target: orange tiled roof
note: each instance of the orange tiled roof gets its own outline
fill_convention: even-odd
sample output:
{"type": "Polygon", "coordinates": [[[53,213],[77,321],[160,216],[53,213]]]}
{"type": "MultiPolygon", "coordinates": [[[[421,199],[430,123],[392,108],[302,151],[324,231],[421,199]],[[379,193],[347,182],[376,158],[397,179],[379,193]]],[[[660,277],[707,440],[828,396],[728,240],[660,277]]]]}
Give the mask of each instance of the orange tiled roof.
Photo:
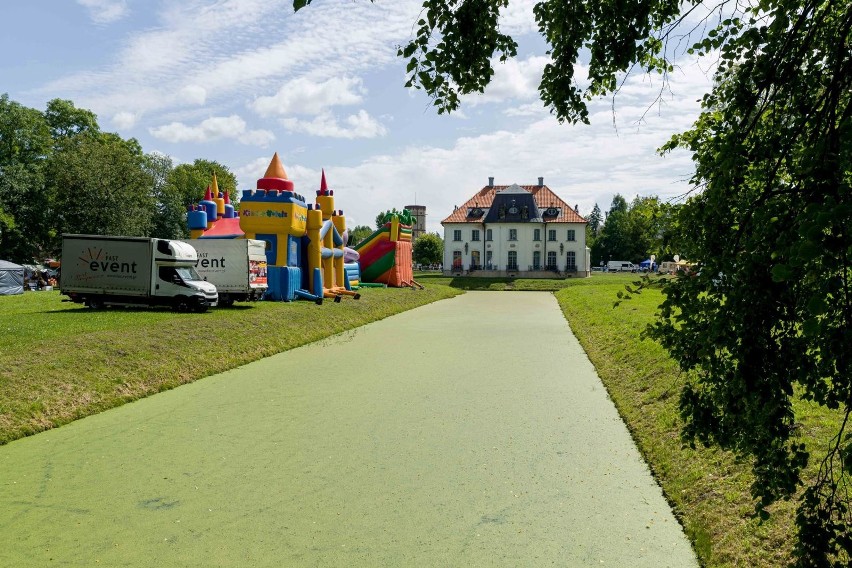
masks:
{"type": "MultiPolygon", "coordinates": [[[[560,208],[559,216],[554,217],[545,217],[544,222],[577,223],[586,223],[587,221],[545,185],[518,185],[522,189],[532,194],[537,207],[542,210],[552,207],[560,208]]],[[[483,217],[472,218],[468,217],[468,209],[475,207],[486,209],[490,207],[497,192],[507,189],[510,185],[496,185],[492,186],[485,186],[472,197],[441,222],[443,223],[482,223],[483,217]]]]}

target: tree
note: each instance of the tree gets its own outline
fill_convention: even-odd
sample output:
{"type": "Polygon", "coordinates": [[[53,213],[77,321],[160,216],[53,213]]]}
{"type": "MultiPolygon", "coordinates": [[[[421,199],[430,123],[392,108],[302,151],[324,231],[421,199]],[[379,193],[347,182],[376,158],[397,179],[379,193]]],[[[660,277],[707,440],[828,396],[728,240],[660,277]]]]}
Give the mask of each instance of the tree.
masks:
{"type": "Polygon", "coordinates": [[[438,264],[443,262],[443,239],[436,233],[424,233],[414,242],[413,249],[413,258],[415,263],[424,264],[438,264]]]}
{"type": "Polygon", "coordinates": [[[146,155],[143,164],[143,168],[148,174],[152,182],[151,193],[154,203],[154,211],[150,236],[159,238],[172,239],[188,238],[189,232],[186,222],[186,208],[183,203],[183,197],[178,189],[169,181],[173,170],[173,163],[171,158],[163,154],[155,152],[146,155]]]}
{"type": "Polygon", "coordinates": [[[89,110],[76,108],[71,100],[55,99],[48,102],[44,116],[50,128],[53,139],[58,140],[85,132],[96,133],[100,131],[96,115],[89,110]]]}
{"type": "Polygon", "coordinates": [[[600,208],[596,202],[591,212],[587,218],[589,228],[593,236],[597,236],[603,224],[603,217],[600,208]]]}
{"type": "Polygon", "coordinates": [[[28,263],[38,256],[51,239],[52,224],[50,220],[51,203],[45,188],[44,168],[46,160],[53,150],[49,126],[42,113],[35,109],[25,107],[9,99],[5,93],[0,98],[0,201],[4,210],[3,231],[3,257],[13,261],[28,263]]]}
{"type": "Polygon", "coordinates": [[[356,225],[353,229],[349,230],[349,234],[348,245],[353,246],[359,243],[364,240],[368,237],[373,233],[373,229],[367,226],[361,225],[356,225]]]}
{"type": "Polygon", "coordinates": [[[150,172],[145,170],[146,159],[136,139],[125,140],[114,134],[84,132],[65,139],[51,157],[47,169],[55,204],[55,221],[58,232],[113,235],[146,236],[151,232],[155,211],[155,203],[152,194],[153,180],[150,172]]]}
{"type": "Polygon", "coordinates": [[[212,183],[212,175],[215,171],[220,192],[228,191],[231,199],[235,204],[238,199],[236,188],[236,178],[227,167],[215,161],[203,159],[197,159],[191,164],[180,164],[173,169],[168,177],[168,181],[180,199],[183,207],[188,207],[196,203],[204,197],[206,187],[212,183]]]}
{"type": "MultiPolygon", "coordinates": [[[[852,553],[852,522],[847,484],[852,467],[848,420],[852,407],[852,241],[851,158],[852,150],[852,15],[848,2],[813,2],[802,0],[765,0],[754,3],[718,2],[702,26],[688,20],[700,3],[662,0],[624,2],[540,0],[533,9],[550,57],[538,89],[542,99],[559,121],[588,122],[587,100],[617,93],[624,73],[635,68],[667,77],[679,45],[716,60],[715,85],[702,101],[703,111],[690,132],[674,138],[666,149],[683,146],[694,150],[696,194],[679,209],[676,224],[686,238],[684,254],[698,265],[694,276],[667,283],[660,321],[650,330],[691,377],[680,395],[685,441],[719,445],[752,460],[755,482],[752,489],[761,516],[770,502],[794,494],[809,456],[794,437],[798,424],[791,404],[795,392],[826,407],[840,409],[843,418],[816,480],[806,488],[796,516],[799,532],[796,550],[801,565],[845,565],[852,553]],[[574,75],[581,52],[589,57],[588,80],[582,83],[574,75]]],[[[515,41],[499,32],[497,17],[509,0],[425,0],[413,40],[398,50],[407,63],[408,85],[426,90],[440,113],[457,109],[460,94],[483,91],[493,74],[492,57],[503,60],[516,54],[515,41]]],[[[294,9],[305,7],[311,0],[294,0],[294,9]]]]}
{"type": "Polygon", "coordinates": [[[674,137],[664,150],[682,146],[693,151],[696,168],[692,183],[703,191],[685,204],[679,218],[682,234],[690,235],[683,252],[698,264],[695,276],[668,285],[661,320],[648,332],[664,344],[691,378],[680,395],[686,440],[715,444],[753,458],[755,478],[753,489],[761,516],[773,501],[793,495],[802,481],[802,472],[815,448],[805,448],[796,437],[798,423],[793,404],[795,394],[841,413],[838,430],[822,458],[816,479],[806,486],[797,511],[799,537],[795,548],[802,565],[846,565],[852,549],[852,518],[849,507],[848,476],[852,471],[852,448],[848,420],[852,406],[852,363],[849,339],[852,328],[852,250],[850,184],[852,180],[852,93],[850,38],[852,14],[832,4],[800,5],[801,13],[787,13],[775,5],[767,27],[745,37],[762,54],[721,66],[715,90],[703,100],[703,112],[690,131],[674,137]]]}
{"type": "Polygon", "coordinates": [[[620,194],[616,194],[613,199],[608,216],[601,229],[600,233],[591,245],[591,260],[592,264],[614,260],[624,260],[633,261],[638,259],[634,258],[637,254],[628,229],[629,222],[628,215],[628,206],[626,201],[620,194]]]}

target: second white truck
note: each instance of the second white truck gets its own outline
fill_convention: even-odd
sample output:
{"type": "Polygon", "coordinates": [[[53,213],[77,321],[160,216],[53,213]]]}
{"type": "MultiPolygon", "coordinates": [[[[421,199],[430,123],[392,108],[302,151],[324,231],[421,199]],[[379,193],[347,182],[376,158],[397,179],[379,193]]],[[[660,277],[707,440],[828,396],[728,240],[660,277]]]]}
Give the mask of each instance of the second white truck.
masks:
{"type": "Polygon", "coordinates": [[[267,270],[266,245],[264,240],[241,239],[194,239],[185,241],[197,251],[198,259],[195,268],[202,279],[215,285],[219,295],[219,306],[227,307],[233,305],[234,301],[251,301],[261,299],[267,289],[267,270]]]}

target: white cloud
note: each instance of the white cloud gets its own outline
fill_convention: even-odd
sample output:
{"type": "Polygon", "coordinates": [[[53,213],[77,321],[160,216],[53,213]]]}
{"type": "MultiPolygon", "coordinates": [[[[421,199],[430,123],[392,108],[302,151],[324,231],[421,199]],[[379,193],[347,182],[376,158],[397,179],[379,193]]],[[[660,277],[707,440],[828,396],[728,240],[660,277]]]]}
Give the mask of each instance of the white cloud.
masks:
{"type": "Polygon", "coordinates": [[[137,116],[131,112],[123,111],[115,114],[112,118],[112,122],[117,128],[122,129],[129,129],[133,127],[137,121],[137,116]]]}
{"type": "MultiPolygon", "coordinates": [[[[100,114],[111,115],[122,110],[149,115],[198,104],[200,91],[189,97],[183,89],[188,85],[203,85],[206,91],[205,104],[215,104],[238,97],[251,100],[259,94],[283,87],[294,77],[309,76],[317,85],[333,77],[353,77],[381,66],[397,63],[396,46],[408,39],[420,8],[420,0],[398,0],[388,3],[356,3],[337,1],[316,3],[294,15],[286,5],[265,0],[222,0],[214,3],[188,0],[170,4],[158,13],[159,25],[130,34],[113,60],[104,67],[78,72],[49,82],[38,90],[50,94],[59,93],[100,114]]],[[[306,102],[287,98],[286,90],[283,97],[296,107],[306,102]]],[[[350,84],[348,94],[360,95],[360,91],[350,84]]]]}
{"type": "Polygon", "coordinates": [[[349,139],[362,138],[373,138],[383,136],[387,133],[386,127],[369,115],[365,110],[361,109],[358,113],[345,118],[342,125],[338,122],[337,118],[329,113],[323,113],[309,121],[292,118],[285,118],[281,120],[282,125],[292,132],[306,133],[314,136],[349,139]]]}
{"type": "Polygon", "coordinates": [[[153,137],[173,143],[194,142],[198,143],[215,141],[221,139],[234,139],[243,144],[265,147],[276,138],[269,130],[249,130],[244,120],[236,114],[224,117],[212,117],[204,120],[196,126],[192,126],[179,122],[174,122],[148,130],[153,137]]]}
{"type": "Polygon", "coordinates": [[[103,25],[111,23],[124,18],[129,12],[127,5],[126,0],[77,0],[77,3],[86,8],[89,12],[90,17],[96,24],[103,25]]]}
{"type": "MultiPolygon", "coordinates": [[[[494,176],[497,184],[532,184],[542,175],[546,184],[571,205],[578,204],[581,214],[588,214],[596,202],[604,211],[608,208],[614,194],[619,193],[629,200],[638,195],[657,195],[668,200],[690,189],[685,181],[694,169],[688,153],[680,150],[661,158],[655,151],[674,133],[689,128],[699,109],[697,97],[683,94],[704,92],[712,82],[694,65],[685,65],[683,71],[672,77],[671,90],[680,97],[666,96],[662,105],[646,115],[643,122],[637,126],[638,121],[658,92],[659,83],[642,76],[631,77],[625,84],[624,98],[617,100],[614,129],[610,99],[596,100],[590,104],[591,125],[561,125],[546,111],[512,130],[504,129],[461,137],[444,145],[418,144],[366,157],[350,165],[325,165],[328,182],[335,188],[336,206],[344,210],[348,219],[370,221],[378,210],[418,203],[427,206],[427,230],[441,232],[440,221],[486,184],[488,176],[494,176]]],[[[298,191],[309,196],[320,176],[319,168],[298,162],[287,164],[287,170],[298,191]]],[[[263,172],[268,161],[259,159],[246,183],[253,183],[263,172]]],[[[311,158],[289,155],[290,161],[311,158]]]]}
{"type": "Polygon", "coordinates": [[[361,79],[349,77],[335,77],[324,81],[316,82],[304,77],[300,77],[284,84],[275,95],[258,97],[250,105],[253,110],[263,117],[277,115],[282,116],[298,114],[305,115],[318,115],[335,106],[347,106],[361,103],[366,92],[361,79]]]}
{"type": "Polygon", "coordinates": [[[517,117],[527,117],[547,115],[548,111],[547,109],[541,101],[536,101],[538,102],[529,103],[505,109],[503,112],[506,116],[517,117]]]}
{"type": "Polygon", "coordinates": [[[507,7],[502,10],[500,20],[501,33],[506,33],[513,36],[525,33],[538,32],[538,26],[535,20],[533,9],[534,5],[540,0],[512,0],[507,7]]]}
{"type": "Polygon", "coordinates": [[[511,59],[503,64],[496,59],[491,61],[495,73],[484,94],[465,95],[462,99],[462,106],[474,106],[489,103],[497,103],[514,100],[530,100],[539,99],[538,87],[545,64],[550,60],[547,56],[532,56],[525,59],[511,59]]]}
{"type": "Polygon", "coordinates": [[[180,94],[183,99],[186,103],[200,106],[205,104],[207,96],[207,90],[203,87],[194,84],[192,85],[187,85],[181,89],[180,94]]]}

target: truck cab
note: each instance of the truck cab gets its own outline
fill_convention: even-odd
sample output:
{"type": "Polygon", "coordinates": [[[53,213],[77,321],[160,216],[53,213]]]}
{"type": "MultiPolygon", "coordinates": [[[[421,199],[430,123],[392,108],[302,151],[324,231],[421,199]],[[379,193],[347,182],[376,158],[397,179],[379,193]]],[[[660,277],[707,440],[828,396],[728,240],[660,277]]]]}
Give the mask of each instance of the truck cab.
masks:
{"type": "Polygon", "coordinates": [[[153,295],[172,298],[175,308],[180,311],[198,310],[202,308],[201,301],[205,303],[204,308],[217,305],[218,295],[216,288],[213,284],[204,281],[195,270],[197,255],[193,247],[183,242],[174,240],[156,239],[154,250],[154,264],[156,269],[152,271],[152,281],[151,288],[153,295]]]}

